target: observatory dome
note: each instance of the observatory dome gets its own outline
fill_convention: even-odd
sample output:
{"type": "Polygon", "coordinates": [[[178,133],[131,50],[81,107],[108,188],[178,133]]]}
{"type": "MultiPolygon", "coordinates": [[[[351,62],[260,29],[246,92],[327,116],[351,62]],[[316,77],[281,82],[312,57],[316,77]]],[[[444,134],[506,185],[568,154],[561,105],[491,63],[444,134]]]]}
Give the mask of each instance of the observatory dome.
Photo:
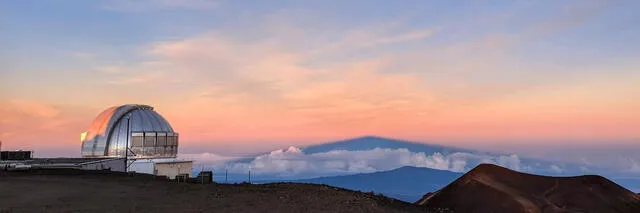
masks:
{"type": "Polygon", "coordinates": [[[121,157],[125,156],[125,146],[129,151],[127,156],[138,158],[147,158],[176,157],[178,142],[178,135],[167,121],[150,106],[144,105],[131,104],[126,105],[110,107],[99,114],[93,121],[86,132],[81,133],[81,138],[82,144],[81,153],[83,157],[121,157]]]}

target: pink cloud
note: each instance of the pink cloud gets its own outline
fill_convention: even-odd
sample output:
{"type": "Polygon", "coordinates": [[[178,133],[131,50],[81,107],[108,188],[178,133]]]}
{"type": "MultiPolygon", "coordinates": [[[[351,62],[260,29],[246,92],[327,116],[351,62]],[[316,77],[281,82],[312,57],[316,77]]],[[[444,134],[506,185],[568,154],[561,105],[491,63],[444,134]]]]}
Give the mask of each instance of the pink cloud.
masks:
{"type": "Polygon", "coordinates": [[[11,100],[0,100],[0,135],[4,148],[19,149],[28,149],[37,150],[66,146],[74,147],[79,145],[79,134],[84,127],[89,124],[90,120],[84,121],[91,116],[91,110],[83,107],[80,108],[71,106],[56,106],[38,101],[22,99],[13,99],[11,100]]]}

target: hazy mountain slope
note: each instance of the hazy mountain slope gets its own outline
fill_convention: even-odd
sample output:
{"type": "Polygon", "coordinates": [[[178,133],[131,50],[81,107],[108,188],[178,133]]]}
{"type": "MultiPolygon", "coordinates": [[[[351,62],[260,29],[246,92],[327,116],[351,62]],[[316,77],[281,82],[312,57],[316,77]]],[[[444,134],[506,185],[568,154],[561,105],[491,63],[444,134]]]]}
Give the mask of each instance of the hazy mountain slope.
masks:
{"type": "Polygon", "coordinates": [[[613,181],[622,186],[632,191],[640,193],[640,177],[638,178],[617,178],[613,179],[613,181]]]}
{"type": "MultiPolygon", "coordinates": [[[[426,192],[434,191],[438,190],[462,175],[461,173],[426,168],[410,167],[403,167],[394,170],[362,174],[327,177],[297,180],[287,180],[287,182],[309,183],[324,184],[348,189],[368,192],[373,191],[391,197],[409,202],[413,202],[417,200],[426,192]]],[[[273,182],[271,181],[257,181],[260,182],[273,182]]]]}

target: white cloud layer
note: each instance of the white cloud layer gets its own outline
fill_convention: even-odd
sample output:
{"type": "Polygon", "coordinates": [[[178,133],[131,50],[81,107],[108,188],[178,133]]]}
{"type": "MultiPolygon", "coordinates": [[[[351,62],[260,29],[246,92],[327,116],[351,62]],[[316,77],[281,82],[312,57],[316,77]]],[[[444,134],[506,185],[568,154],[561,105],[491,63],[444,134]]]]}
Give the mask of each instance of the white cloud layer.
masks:
{"type": "Polygon", "coordinates": [[[182,160],[191,160],[198,164],[218,165],[223,165],[225,161],[234,160],[232,159],[237,159],[237,157],[225,156],[220,155],[207,152],[206,153],[196,154],[179,154],[179,158],[182,160]]]}
{"type": "Polygon", "coordinates": [[[253,158],[224,156],[210,153],[194,154],[181,154],[181,158],[194,161],[197,169],[202,166],[216,170],[227,168],[230,173],[245,173],[250,170],[252,174],[269,177],[298,178],[306,178],[322,176],[328,176],[386,171],[406,166],[422,167],[457,172],[466,172],[481,163],[495,164],[518,171],[546,175],[569,175],[592,174],[605,174],[612,177],[623,177],[640,173],[640,163],[637,159],[624,157],[616,161],[618,165],[607,167],[591,165],[585,162],[573,164],[561,161],[554,161],[534,160],[530,158],[523,158],[516,154],[503,155],[495,154],[485,154],[472,152],[436,153],[411,152],[407,149],[398,149],[378,148],[360,151],[333,150],[327,152],[308,154],[299,148],[292,146],[287,149],[276,150],[253,158]]]}
{"type": "MultiPolygon", "coordinates": [[[[492,163],[519,171],[523,169],[519,157],[515,154],[503,156],[493,156],[459,152],[446,155],[438,152],[430,154],[412,152],[406,149],[388,149],[376,148],[371,150],[357,151],[334,150],[322,153],[306,154],[299,148],[291,146],[287,149],[273,151],[267,154],[258,156],[249,161],[241,162],[231,162],[226,165],[231,173],[243,173],[251,169],[252,174],[288,177],[294,176],[298,177],[363,173],[389,170],[405,166],[421,167],[458,172],[465,172],[480,163],[492,163]]],[[[215,155],[198,155],[203,162],[210,162],[222,159],[215,155]]]]}
{"type": "Polygon", "coordinates": [[[634,159],[631,159],[629,160],[631,165],[630,166],[629,170],[628,171],[632,173],[640,173],[640,163],[638,162],[634,159]]]}
{"type": "Polygon", "coordinates": [[[558,166],[556,165],[551,165],[550,168],[551,170],[557,173],[562,173],[564,170],[558,166]]]}

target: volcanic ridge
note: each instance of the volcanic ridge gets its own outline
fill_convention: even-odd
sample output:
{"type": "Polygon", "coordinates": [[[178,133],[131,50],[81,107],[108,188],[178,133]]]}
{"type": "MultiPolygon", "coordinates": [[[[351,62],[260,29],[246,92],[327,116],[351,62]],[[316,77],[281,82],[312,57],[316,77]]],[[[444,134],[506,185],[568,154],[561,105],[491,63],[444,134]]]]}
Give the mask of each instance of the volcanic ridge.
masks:
{"type": "Polygon", "coordinates": [[[640,197],[636,194],[601,176],[589,175],[570,177],[554,177],[534,175],[511,170],[491,164],[481,164],[440,190],[426,195],[415,203],[429,209],[450,209],[457,213],[494,212],[527,213],[572,213],[583,212],[622,213],[640,213],[640,197]]]}

